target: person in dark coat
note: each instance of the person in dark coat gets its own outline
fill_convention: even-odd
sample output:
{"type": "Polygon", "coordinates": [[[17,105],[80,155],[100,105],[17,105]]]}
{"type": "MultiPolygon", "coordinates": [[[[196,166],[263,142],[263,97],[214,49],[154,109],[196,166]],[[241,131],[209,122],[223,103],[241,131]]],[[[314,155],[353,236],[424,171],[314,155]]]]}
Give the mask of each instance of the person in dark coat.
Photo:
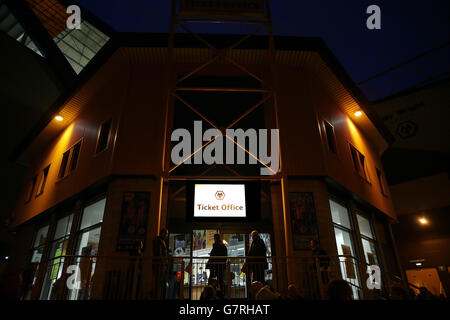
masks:
{"type": "Polygon", "coordinates": [[[336,279],[338,280],[334,280],[329,284],[327,294],[328,292],[328,299],[331,300],[353,300],[353,294],[352,289],[350,285],[347,281],[340,279],[336,279]]]}
{"type": "Polygon", "coordinates": [[[265,271],[268,267],[267,259],[262,257],[265,257],[267,252],[267,248],[264,242],[260,237],[258,231],[255,230],[251,232],[252,241],[253,240],[248,252],[247,255],[248,256],[247,261],[248,265],[247,267],[250,274],[253,278],[252,281],[258,281],[264,284],[265,282],[265,271]],[[250,257],[260,257],[258,258],[249,258],[250,257]]]}
{"type": "Polygon", "coordinates": [[[168,277],[168,251],[166,241],[168,234],[168,230],[164,228],[160,230],[160,234],[154,239],[153,246],[153,257],[154,287],[154,295],[153,295],[155,299],[165,299],[166,291],[166,284],[168,277]]]}
{"type": "Polygon", "coordinates": [[[210,270],[210,275],[209,279],[216,278],[218,282],[219,289],[223,292],[225,292],[224,278],[226,259],[228,254],[227,247],[223,243],[221,239],[220,234],[214,234],[214,242],[213,247],[210,253],[211,258],[208,261],[206,268],[210,270]],[[215,258],[216,257],[222,257],[222,256],[226,258],[215,258]]]}

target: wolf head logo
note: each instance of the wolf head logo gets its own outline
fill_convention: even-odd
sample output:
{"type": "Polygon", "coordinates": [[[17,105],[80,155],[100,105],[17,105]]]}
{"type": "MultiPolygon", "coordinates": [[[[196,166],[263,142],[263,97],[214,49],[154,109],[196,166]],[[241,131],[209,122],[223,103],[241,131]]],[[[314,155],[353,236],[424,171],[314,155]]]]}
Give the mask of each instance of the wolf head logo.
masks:
{"type": "Polygon", "coordinates": [[[223,200],[225,196],[225,193],[222,191],[217,191],[215,195],[216,199],[219,200],[223,200]]]}

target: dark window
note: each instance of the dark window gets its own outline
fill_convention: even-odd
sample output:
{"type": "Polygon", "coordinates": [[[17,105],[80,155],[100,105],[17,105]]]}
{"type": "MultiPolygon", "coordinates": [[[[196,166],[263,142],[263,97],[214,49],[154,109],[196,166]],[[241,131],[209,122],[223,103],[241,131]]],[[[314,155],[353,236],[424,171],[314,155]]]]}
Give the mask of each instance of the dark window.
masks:
{"type": "Polygon", "coordinates": [[[31,182],[29,191],[28,191],[26,199],[26,202],[29,202],[31,199],[35,189],[37,181],[37,176],[38,175],[34,176],[31,182]]]}
{"type": "Polygon", "coordinates": [[[58,178],[63,178],[65,175],[68,162],[70,154],[70,149],[63,154],[63,158],[61,164],[58,176],[58,178]]]}
{"type": "Polygon", "coordinates": [[[352,146],[350,146],[351,150],[352,159],[353,161],[354,167],[357,172],[359,172],[359,164],[357,152],[359,152],[352,146]]]}
{"type": "Polygon", "coordinates": [[[73,172],[76,168],[78,160],[81,147],[81,142],[78,142],[72,149],[72,155],[70,168],[70,172],[73,172]]]}
{"type": "Polygon", "coordinates": [[[80,152],[81,148],[81,141],[76,144],[70,149],[63,154],[63,157],[60,169],[58,176],[59,180],[63,178],[76,169],[80,152]],[[70,165],[69,162],[69,158],[70,160],[70,165]]]}
{"type": "Polygon", "coordinates": [[[361,177],[367,181],[368,181],[368,179],[366,171],[366,165],[365,156],[362,154],[355,148],[351,145],[350,146],[352,157],[353,162],[355,169],[361,177]]]}
{"type": "Polygon", "coordinates": [[[334,153],[336,153],[336,144],[334,128],[329,122],[325,121],[324,122],[325,130],[328,146],[329,150],[334,153]]]}
{"type": "Polygon", "coordinates": [[[111,126],[111,120],[108,120],[101,125],[99,131],[96,153],[98,153],[106,149],[108,146],[109,139],[111,126]]]}
{"type": "Polygon", "coordinates": [[[382,194],[386,196],[387,194],[384,183],[383,174],[378,168],[376,168],[376,172],[380,188],[382,194]]]}
{"type": "Polygon", "coordinates": [[[37,196],[41,195],[44,191],[44,190],[46,183],[49,171],[50,165],[43,170],[43,172],[41,182],[38,191],[37,196]]]}

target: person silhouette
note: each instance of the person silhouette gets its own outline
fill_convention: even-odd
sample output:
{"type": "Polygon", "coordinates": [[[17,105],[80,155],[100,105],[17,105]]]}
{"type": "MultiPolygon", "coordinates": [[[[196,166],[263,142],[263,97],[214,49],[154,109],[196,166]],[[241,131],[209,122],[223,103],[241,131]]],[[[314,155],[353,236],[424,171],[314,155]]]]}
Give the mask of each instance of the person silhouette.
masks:
{"type": "Polygon", "coordinates": [[[224,278],[226,258],[228,254],[227,247],[223,243],[221,239],[220,234],[214,234],[214,242],[213,247],[210,253],[211,258],[208,261],[206,268],[210,270],[210,278],[217,278],[218,284],[219,289],[223,292],[225,292],[224,278]],[[226,257],[224,258],[216,258],[218,257],[226,257]]]}

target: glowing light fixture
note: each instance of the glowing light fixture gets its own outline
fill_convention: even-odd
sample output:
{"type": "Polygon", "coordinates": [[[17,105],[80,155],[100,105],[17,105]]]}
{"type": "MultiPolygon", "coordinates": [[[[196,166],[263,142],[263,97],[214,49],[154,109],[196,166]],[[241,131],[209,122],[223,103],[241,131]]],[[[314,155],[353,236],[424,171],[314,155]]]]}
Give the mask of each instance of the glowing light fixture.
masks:
{"type": "Polygon", "coordinates": [[[360,117],[362,115],[362,111],[359,110],[354,113],[354,114],[356,117],[360,117]]]}
{"type": "Polygon", "coordinates": [[[416,266],[422,266],[422,264],[423,263],[420,262],[416,263],[416,266]]]}
{"type": "Polygon", "coordinates": [[[59,121],[63,121],[64,118],[62,116],[58,115],[56,117],[55,115],[55,120],[59,121]]]}
{"type": "Polygon", "coordinates": [[[419,218],[418,220],[420,224],[425,225],[429,223],[429,221],[424,217],[419,218]]]}

